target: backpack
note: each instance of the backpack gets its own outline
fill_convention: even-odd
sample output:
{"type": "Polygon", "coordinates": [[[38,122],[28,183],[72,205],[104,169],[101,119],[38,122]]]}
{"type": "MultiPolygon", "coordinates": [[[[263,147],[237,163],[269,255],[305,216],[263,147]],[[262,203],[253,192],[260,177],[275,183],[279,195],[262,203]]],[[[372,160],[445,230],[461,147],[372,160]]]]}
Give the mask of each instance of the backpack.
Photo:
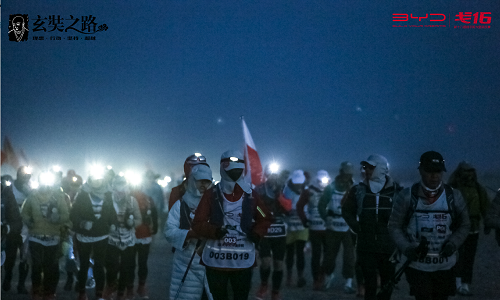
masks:
{"type": "MultiPolygon", "coordinates": [[[[366,185],[362,183],[359,184],[354,187],[356,188],[355,194],[357,203],[357,215],[360,216],[362,212],[364,199],[366,195],[366,185]]],[[[394,194],[393,198],[395,197],[397,192],[399,192],[402,188],[395,182],[393,182],[394,194]]],[[[344,197],[346,197],[347,193],[346,193],[344,197]]]]}
{"type": "MultiPolygon", "coordinates": [[[[455,221],[457,214],[458,216],[457,208],[455,204],[454,194],[451,186],[444,184],[444,187],[446,195],[446,199],[448,207],[448,211],[447,212],[451,215],[452,221],[450,228],[453,232],[458,227],[455,221]]],[[[405,220],[405,224],[408,224],[412,216],[416,210],[417,205],[419,200],[418,197],[418,193],[419,183],[415,183],[411,188],[411,194],[410,207],[407,212],[405,220]]]]}

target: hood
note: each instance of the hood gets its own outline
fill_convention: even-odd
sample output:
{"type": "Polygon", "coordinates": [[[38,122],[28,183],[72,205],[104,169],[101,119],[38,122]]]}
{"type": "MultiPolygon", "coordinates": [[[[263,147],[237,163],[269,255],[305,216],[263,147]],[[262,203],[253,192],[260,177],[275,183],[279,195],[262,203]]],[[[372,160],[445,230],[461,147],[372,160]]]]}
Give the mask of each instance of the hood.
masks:
{"type": "Polygon", "coordinates": [[[228,150],[221,155],[220,171],[221,179],[220,183],[223,192],[227,194],[231,194],[234,190],[235,183],[241,187],[244,192],[250,194],[252,190],[251,189],[251,185],[245,180],[244,175],[245,167],[244,158],[240,151],[234,150],[228,150]],[[240,177],[236,180],[231,179],[226,172],[240,167],[243,171],[240,177]],[[235,161],[228,160],[232,157],[238,159],[235,161]]]}
{"type": "Polygon", "coordinates": [[[196,180],[208,180],[212,181],[212,170],[206,165],[200,164],[193,167],[189,176],[187,180],[187,186],[186,193],[182,196],[182,200],[187,204],[190,209],[196,209],[201,199],[202,195],[196,186],[196,180]]]}

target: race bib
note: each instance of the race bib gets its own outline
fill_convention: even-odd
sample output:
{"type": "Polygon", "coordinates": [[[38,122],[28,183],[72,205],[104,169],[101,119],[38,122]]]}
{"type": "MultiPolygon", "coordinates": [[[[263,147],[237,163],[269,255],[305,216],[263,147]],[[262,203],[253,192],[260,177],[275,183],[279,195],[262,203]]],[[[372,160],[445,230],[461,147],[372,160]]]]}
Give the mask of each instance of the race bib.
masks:
{"type": "Polygon", "coordinates": [[[286,236],[286,225],[282,223],[280,224],[272,224],[268,229],[267,234],[263,237],[270,238],[278,237],[282,237],[286,236]]]}
{"type": "Polygon", "coordinates": [[[206,266],[220,268],[232,268],[236,269],[243,268],[250,268],[255,263],[255,245],[243,235],[236,233],[238,234],[228,234],[221,239],[217,240],[208,240],[203,251],[202,256],[203,262],[206,266]]]}

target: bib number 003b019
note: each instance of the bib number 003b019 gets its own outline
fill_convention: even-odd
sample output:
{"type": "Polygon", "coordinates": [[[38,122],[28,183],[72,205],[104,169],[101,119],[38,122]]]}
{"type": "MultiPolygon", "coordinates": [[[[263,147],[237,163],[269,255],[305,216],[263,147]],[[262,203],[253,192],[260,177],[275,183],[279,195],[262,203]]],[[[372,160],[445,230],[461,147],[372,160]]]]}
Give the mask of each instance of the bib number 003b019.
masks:
{"type": "Polygon", "coordinates": [[[211,251],[209,255],[210,258],[218,259],[223,260],[248,260],[249,258],[249,254],[247,253],[239,253],[241,254],[233,253],[223,253],[225,252],[219,253],[215,253],[211,251]]]}

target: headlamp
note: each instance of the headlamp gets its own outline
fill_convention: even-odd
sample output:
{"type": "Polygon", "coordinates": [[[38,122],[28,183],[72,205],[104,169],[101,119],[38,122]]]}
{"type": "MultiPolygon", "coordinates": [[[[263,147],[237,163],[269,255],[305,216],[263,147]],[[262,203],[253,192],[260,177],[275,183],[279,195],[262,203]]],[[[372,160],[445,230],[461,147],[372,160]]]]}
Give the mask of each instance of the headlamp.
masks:
{"type": "Polygon", "coordinates": [[[98,165],[92,165],[90,169],[90,176],[94,179],[103,179],[104,177],[104,169],[102,166],[98,165]]]}
{"type": "Polygon", "coordinates": [[[226,162],[235,162],[244,163],[245,161],[240,159],[236,157],[228,157],[230,158],[225,158],[220,161],[221,163],[226,162]]]}
{"type": "Polygon", "coordinates": [[[33,174],[32,173],[32,167],[28,166],[27,166],[23,168],[23,173],[29,175],[33,174]]]}
{"type": "Polygon", "coordinates": [[[55,184],[56,179],[54,174],[50,172],[44,172],[40,174],[39,179],[39,184],[42,186],[51,186],[55,184]]]}
{"type": "Polygon", "coordinates": [[[280,166],[276,163],[271,163],[269,166],[269,170],[271,173],[272,174],[278,173],[280,166]]]}

